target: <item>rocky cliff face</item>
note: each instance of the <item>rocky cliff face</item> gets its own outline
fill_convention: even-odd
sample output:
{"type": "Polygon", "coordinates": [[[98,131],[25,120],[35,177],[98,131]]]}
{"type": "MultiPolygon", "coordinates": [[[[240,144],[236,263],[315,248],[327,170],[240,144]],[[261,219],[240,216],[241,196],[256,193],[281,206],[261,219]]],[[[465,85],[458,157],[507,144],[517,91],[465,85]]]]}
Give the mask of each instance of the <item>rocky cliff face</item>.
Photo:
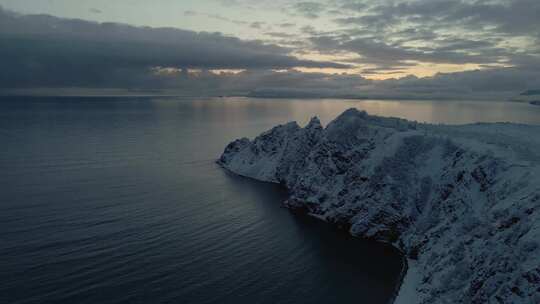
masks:
{"type": "Polygon", "coordinates": [[[324,129],[315,117],[304,129],[294,123],[278,126],[252,140],[240,139],[228,145],[218,162],[225,168],[237,174],[263,181],[281,183],[289,190],[290,196],[284,203],[289,208],[299,210],[345,228],[356,236],[394,244],[415,262],[418,280],[414,284],[414,303],[540,303],[540,151],[540,127],[508,124],[480,124],[461,126],[443,126],[420,124],[400,119],[375,117],[353,109],[345,112],[324,129]]]}

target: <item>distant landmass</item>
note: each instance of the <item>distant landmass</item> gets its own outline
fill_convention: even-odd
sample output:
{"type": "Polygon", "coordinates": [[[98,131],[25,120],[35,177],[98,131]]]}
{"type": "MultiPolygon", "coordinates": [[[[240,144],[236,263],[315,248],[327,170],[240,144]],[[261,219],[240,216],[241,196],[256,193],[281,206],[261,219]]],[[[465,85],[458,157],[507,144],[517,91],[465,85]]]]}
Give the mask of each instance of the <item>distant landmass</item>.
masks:
{"type": "Polygon", "coordinates": [[[509,100],[509,101],[514,102],[521,102],[528,103],[532,105],[540,105],[540,89],[531,89],[525,91],[521,93],[517,96],[509,100]]]}
{"type": "Polygon", "coordinates": [[[323,88],[319,89],[312,88],[308,89],[301,88],[297,89],[285,88],[263,88],[250,91],[244,96],[255,98],[270,98],[274,99],[287,98],[309,99],[322,98],[347,99],[366,99],[399,100],[489,100],[491,101],[496,100],[500,101],[507,100],[516,93],[494,94],[491,95],[483,93],[477,94],[469,92],[466,94],[460,94],[444,92],[413,92],[405,90],[392,90],[388,91],[373,89],[367,89],[362,91],[354,90],[331,90],[323,88]]]}
{"type": "Polygon", "coordinates": [[[528,90],[520,94],[521,96],[525,96],[540,95],[540,89],[536,89],[538,90],[528,90]]]}
{"type": "Polygon", "coordinates": [[[528,100],[531,105],[536,105],[540,106],[540,89],[536,90],[528,90],[520,94],[522,96],[527,96],[534,97],[534,100],[528,100]]]}

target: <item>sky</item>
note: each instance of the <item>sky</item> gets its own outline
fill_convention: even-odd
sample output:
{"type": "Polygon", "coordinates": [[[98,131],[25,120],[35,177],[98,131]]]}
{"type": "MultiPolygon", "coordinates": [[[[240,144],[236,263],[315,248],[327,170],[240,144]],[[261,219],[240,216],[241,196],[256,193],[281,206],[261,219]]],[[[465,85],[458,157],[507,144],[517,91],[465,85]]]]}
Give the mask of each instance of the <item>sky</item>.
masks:
{"type": "Polygon", "coordinates": [[[272,95],[304,94],[308,91],[315,95],[384,95],[395,94],[408,97],[426,95],[441,96],[509,96],[525,89],[540,87],[540,0],[330,0],[308,1],[262,0],[201,0],[197,1],[163,0],[146,1],[140,0],[0,0],[0,41],[6,46],[0,50],[0,62],[11,70],[10,76],[0,76],[2,88],[59,87],[100,87],[161,90],[170,89],[211,92],[255,92],[272,95]]]}

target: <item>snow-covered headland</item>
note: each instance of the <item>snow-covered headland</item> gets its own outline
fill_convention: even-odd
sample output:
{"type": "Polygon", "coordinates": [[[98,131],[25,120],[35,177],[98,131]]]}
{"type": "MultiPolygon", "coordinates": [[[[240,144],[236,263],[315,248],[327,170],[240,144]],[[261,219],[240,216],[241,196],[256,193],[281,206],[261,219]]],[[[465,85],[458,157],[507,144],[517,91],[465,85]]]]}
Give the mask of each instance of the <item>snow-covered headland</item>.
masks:
{"type": "Polygon", "coordinates": [[[237,174],[268,182],[280,183],[289,190],[289,198],[283,204],[289,208],[302,211],[349,230],[355,236],[391,243],[407,255],[410,267],[396,302],[405,303],[540,303],[540,127],[505,123],[453,126],[422,124],[400,119],[377,117],[350,108],[324,129],[316,117],[303,129],[294,122],[275,127],[252,140],[241,138],[228,145],[218,162],[225,168],[237,174]]]}

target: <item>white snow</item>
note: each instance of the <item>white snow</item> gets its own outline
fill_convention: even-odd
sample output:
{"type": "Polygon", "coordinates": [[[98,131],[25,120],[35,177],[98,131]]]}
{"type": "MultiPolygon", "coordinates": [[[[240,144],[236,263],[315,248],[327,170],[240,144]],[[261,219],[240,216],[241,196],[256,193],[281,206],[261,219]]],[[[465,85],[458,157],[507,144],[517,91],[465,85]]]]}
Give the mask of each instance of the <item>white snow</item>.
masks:
{"type": "Polygon", "coordinates": [[[416,303],[420,301],[423,294],[421,294],[415,290],[420,284],[422,277],[418,269],[418,266],[416,262],[412,260],[408,260],[408,267],[407,272],[404,278],[398,294],[394,300],[394,304],[405,304],[416,303]]]}
{"type": "Polygon", "coordinates": [[[505,123],[452,126],[421,124],[400,119],[377,117],[350,108],[325,128],[315,118],[304,129],[293,123],[276,127],[251,141],[247,139],[237,140],[228,146],[218,162],[225,168],[241,175],[264,181],[284,184],[290,195],[284,206],[302,211],[333,224],[348,228],[352,235],[393,244],[408,255],[409,268],[396,303],[540,303],[540,127],[505,123]]]}

